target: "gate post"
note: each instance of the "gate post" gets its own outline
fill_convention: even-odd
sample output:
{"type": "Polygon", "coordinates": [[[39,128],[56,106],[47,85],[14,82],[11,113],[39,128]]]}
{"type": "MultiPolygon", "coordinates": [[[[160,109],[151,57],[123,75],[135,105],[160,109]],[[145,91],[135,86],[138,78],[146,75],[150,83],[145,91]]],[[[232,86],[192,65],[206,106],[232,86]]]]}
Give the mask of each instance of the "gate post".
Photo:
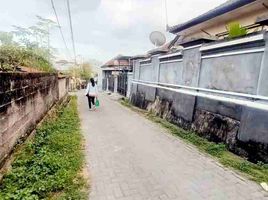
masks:
{"type": "Polygon", "coordinates": [[[118,83],[118,76],[116,76],[118,75],[114,76],[114,91],[112,92],[117,93],[118,83]]]}
{"type": "Polygon", "coordinates": [[[126,94],[127,98],[130,98],[131,91],[132,85],[133,74],[134,73],[131,72],[127,73],[127,93],[126,94]]]}

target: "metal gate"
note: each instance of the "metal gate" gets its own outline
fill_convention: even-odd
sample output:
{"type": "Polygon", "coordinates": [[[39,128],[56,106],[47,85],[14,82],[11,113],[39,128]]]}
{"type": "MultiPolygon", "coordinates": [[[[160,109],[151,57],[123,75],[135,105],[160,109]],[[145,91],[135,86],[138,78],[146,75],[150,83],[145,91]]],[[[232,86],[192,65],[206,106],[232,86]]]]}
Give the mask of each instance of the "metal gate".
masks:
{"type": "Polygon", "coordinates": [[[104,78],[102,81],[102,90],[105,91],[107,90],[107,78],[104,78]]]}
{"type": "Polygon", "coordinates": [[[117,92],[122,95],[125,96],[127,95],[127,73],[120,73],[118,77],[118,81],[117,92]]]}
{"type": "Polygon", "coordinates": [[[109,78],[108,76],[108,90],[112,92],[114,92],[114,78],[115,80],[114,76],[110,76],[109,78]]]}

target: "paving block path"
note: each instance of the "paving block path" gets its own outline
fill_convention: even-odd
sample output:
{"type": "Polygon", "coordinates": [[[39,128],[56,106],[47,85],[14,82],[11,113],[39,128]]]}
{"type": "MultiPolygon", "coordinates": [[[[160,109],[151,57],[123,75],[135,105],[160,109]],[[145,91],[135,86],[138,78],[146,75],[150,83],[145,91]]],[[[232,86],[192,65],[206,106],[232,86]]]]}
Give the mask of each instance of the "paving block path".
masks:
{"type": "Polygon", "coordinates": [[[146,119],[142,116],[124,107],[104,93],[99,96],[101,107],[95,111],[88,111],[87,101],[82,91],[78,93],[78,100],[80,116],[82,121],[82,129],[86,142],[86,157],[91,178],[90,182],[91,186],[90,200],[202,200],[253,200],[268,199],[268,194],[259,185],[254,183],[223,167],[210,157],[200,152],[194,147],[169,134],[159,126],[146,119]]]}

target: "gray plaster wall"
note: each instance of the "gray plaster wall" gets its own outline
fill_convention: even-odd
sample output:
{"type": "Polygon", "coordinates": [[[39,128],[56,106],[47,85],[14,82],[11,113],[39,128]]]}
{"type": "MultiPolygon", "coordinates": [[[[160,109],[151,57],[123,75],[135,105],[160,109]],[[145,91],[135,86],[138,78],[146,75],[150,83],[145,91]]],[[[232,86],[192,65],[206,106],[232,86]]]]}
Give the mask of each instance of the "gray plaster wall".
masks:
{"type": "Polygon", "coordinates": [[[149,65],[141,65],[140,68],[140,79],[138,80],[147,81],[153,81],[153,73],[154,69],[151,64],[149,65]]]}
{"type": "Polygon", "coordinates": [[[137,74],[138,72],[139,74],[140,80],[145,81],[149,81],[156,82],[158,81],[159,73],[159,61],[158,56],[154,56],[152,57],[151,58],[151,63],[149,64],[143,64],[139,66],[139,69],[137,69],[137,73],[135,71],[135,77],[139,76],[137,74]]]}
{"type": "Polygon", "coordinates": [[[156,82],[158,81],[159,77],[159,60],[158,56],[153,56],[152,59],[152,63],[151,61],[152,65],[152,72],[151,81],[156,82]]]}
{"type": "MultiPolygon", "coordinates": [[[[140,65],[139,61],[134,62],[134,78],[139,80],[148,81],[175,84],[196,87],[219,90],[251,94],[256,94],[266,96],[268,96],[268,38],[267,40],[268,35],[266,32],[265,36],[266,44],[264,53],[260,52],[224,56],[209,58],[201,58],[200,47],[183,50],[182,54],[183,54],[182,62],[166,63],[160,63],[157,55],[151,57],[151,65],[140,65]]],[[[223,53],[230,53],[238,51],[236,50],[232,50],[232,48],[228,48],[223,53]]],[[[257,48],[264,48],[263,47],[254,47],[257,48]]],[[[241,50],[249,50],[247,48],[241,50]]],[[[216,50],[214,54],[217,54],[216,50]]]]}
{"type": "Polygon", "coordinates": [[[175,84],[179,84],[179,85],[183,84],[182,78],[183,68],[183,63],[181,62],[174,62],[170,63],[160,63],[160,69],[159,78],[159,82],[166,83],[175,84]]]}
{"type": "Polygon", "coordinates": [[[133,75],[134,79],[138,80],[139,79],[140,71],[140,67],[139,60],[135,60],[133,63],[133,75]]]}
{"type": "Polygon", "coordinates": [[[257,92],[258,95],[267,96],[268,96],[268,33],[266,33],[265,36],[266,46],[265,44],[265,49],[262,60],[260,72],[258,87],[257,92]]]}
{"type": "Polygon", "coordinates": [[[137,93],[138,84],[132,82],[131,84],[130,95],[130,100],[131,98],[131,97],[137,93]]]}
{"type": "Polygon", "coordinates": [[[238,139],[244,142],[253,142],[265,144],[268,144],[268,125],[267,121],[268,117],[268,111],[266,111],[254,108],[245,107],[242,114],[240,130],[239,129],[238,139]]]}
{"type": "Polygon", "coordinates": [[[127,76],[127,95],[126,95],[128,99],[130,97],[131,93],[131,88],[132,86],[131,85],[133,77],[133,73],[128,73],[127,76]]]}
{"type": "Polygon", "coordinates": [[[163,89],[157,89],[156,96],[160,96],[158,97],[162,100],[165,100],[171,103],[171,106],[174,113],[177,117],[180,117],[189,122],[191,122],[193,118],[196,97],[194,96],[184,94],[180,93],[175,93],[171,91],[163,89]]]}
{"type": "Polygon", "coordinates": [[[137,90],[138,93],[143,95],[146,101],[150,101],[151,102],[155,101],[156,93],[156,88],[152,87],[150,87],[143,85],[138,85],[137,90]]]}
{"type": "Polygon", "coordinates": [[[209,111],[210,112],[224,116],[229,117],[236,120],[240,121],[241,117],[242,109],[243,111],[243,106],[235,104],[235,103],[222,102],[222,101],[210,99],[202,97],[197,97],[196,104],[196,109],[209,111]]]}
{"type": "Polygon", "coordinates": [[[204,88],[220,90],[228,91],[245,93],[250,94],[256,94],[257,92],[258,80],[262,61],[263,53],[249,53],[247,54],[233,55],[214,58],[208,58],[202,59],[200,76],[199,87],[204,88]]]}
{"type": "Polygon", "coordinates": [[[201,55],[200,50],[199,52],[199,47],[195,48],[194,48],[186,50],[183,51],[183,64],[182,81],[183,85],[195,87],[198,86],[199,75],[200,71],[201,55]]]}

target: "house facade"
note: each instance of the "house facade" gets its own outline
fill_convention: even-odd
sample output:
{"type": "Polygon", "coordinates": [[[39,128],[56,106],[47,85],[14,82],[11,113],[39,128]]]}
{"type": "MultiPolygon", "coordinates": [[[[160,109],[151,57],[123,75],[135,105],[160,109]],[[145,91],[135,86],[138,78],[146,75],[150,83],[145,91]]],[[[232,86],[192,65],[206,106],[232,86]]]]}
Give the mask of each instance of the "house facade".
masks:
{"type": "Polygon", "coordinates": [[[119,55],[114,58],[110,60],[103,65],[101,66],[102,74],[103,72],[102,78],[107,77],[111,75],[117,75],[121,72],[126,71],[132,71],[131,57],[129,56],[128,56],[119,55]]]}
{"type": "Polygon", "coordinates": [[[186,41],[202,38],[221,39],[227,36],[227,25],[232,22],[238,22],[249,31],[247,32],[250,33],[263,30],[267,30],[268,18],[268,0],[229,0],[223,4],[191,20],[181,24],[179,24],[169,28],[169,32],[180,36],[181,40],[186,41]]]}
{"type": "Polygon", "coordinates": [[[128,72],[132,72],[133,67],[132,62],[133,64],[131,57],[129,56],[119,55],[114,58],[105,63],[105,64],[101,66],[102,73],[101,78],[102,79],[101,83],[101,87],[103,91],[106,91],[117,92],[125,96],[126,96],[127,92],[127,90],[128,72]]]}

